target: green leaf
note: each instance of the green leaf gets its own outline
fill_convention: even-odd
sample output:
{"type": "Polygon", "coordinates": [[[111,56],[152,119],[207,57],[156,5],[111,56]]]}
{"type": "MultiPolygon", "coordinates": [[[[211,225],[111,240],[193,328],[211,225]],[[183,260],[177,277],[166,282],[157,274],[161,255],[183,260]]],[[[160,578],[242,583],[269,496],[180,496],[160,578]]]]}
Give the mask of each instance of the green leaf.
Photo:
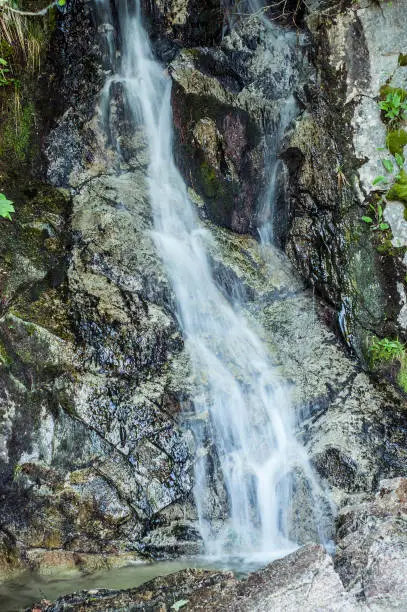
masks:
{"type": "Polygon", "coordinates": [[[58,0],[58,5],[62,7],[66,5],[66,0],[58,0]]]}
{"type": "Polygon", "coordinates": [[[361,218],[365,223],[369,224],[373,223],[373,219],[371,217],[367,216],[362,216],[362,218],[361,218]]]}
{"type": "Polygon", "coordinates": [[[186,605],[190,601],[182,599],[177,601],[171,606],[171,609],[176,611],[176,612],[186,605]]]}
{"type": "Polygon", "coordinates": [[[0,193],[0,217],[8,219],[11,221],[12,220],[11,215],[11,213],[15,212],[14,206],[12,201],[8,200],[4,194],[0,193]]]}
{"type": "Polygon", "coordinates": [[[395,155],[396,162],[399,167],[399,168],[403,168],[404,163],[404,159],[403,156],[396,152],[395,155]]]}
{"type": "Polygon", "coordinates": [[[397,93],[395,93],[393,94],[392,103],[394,107],[398,107],[400,105],[401,101],[401,96],[397,93]]]}
{"type": "Polygon", "coordinates": [[[387,223],[380,223],[379,228],[379,229],[384,231],[385,230],[389,229],[389,224],[387,223]]]}
{"type": "Polygon", "coordinates": [[[8,62],[2,58],[0,56],[0,65],[5,66],[9,65],[8,64],[8,62]]]}
{"type": "Polygon", "coordinates": [[[383,183],[387,183],[388,182],[385,176],[381,175],[376,177],[375,178],[372,183],[374,185],[376,185],[385,182],[383,183]]]}
{"type": "Polygon", "coordinates": [[[387,159],[384,159],[383,158],[382,163],[384,167],[388,172],[392,172],[393,170],[393,165],[391,161],[387,159]]]}

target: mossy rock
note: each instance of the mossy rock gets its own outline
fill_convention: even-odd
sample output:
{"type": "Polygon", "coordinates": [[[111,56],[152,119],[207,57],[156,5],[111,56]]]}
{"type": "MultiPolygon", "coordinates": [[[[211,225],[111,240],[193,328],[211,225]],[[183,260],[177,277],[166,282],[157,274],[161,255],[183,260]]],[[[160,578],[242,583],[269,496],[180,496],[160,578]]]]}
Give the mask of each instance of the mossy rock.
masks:
{"type": "Polygon", "coordinates": [[[407,204],[407,174],[404,169],[400,171],[398,180],[394,184],[388,192],[386,196],[388,200],[392,200],[401,201],[407,204]]]}
{"type": "Polygon", "coordinates": [[[388,149],[393,155],[398,154],[404,158],[403,152],[404,148],[407,144],[407,132],[403,129],[400,129],[389,132],[386,138],[386,144],[388,149]]]}
{"type": "Polygon", "coordinates": [[[393,340],[386,338],[380,339],[376,337],[370,339],[370,343],[368,347],[368,352],[370,359],[370,367],[382,374],[390,376],[405,393],[407,393],[407,355],[406,346],[398,340],[393,340]]]}
{"type": "Polygon", "coordinates": [[[38,146],[33,144],[33,137],[36,114],[33,104],[30,102],[21,107],[20,104],[20,95],[16,87],[14,96],[7,100],[6,106],[3,106],[2,121],[2,129],[0,132],[0,158],[7,158],[8,164],[31,162],[38,152],[38,146]],[[30,149],[33,145],[33,150],[30,149]]]}
{"type": "Polygon", "coordinates": [[[206,162],[201,164],[200,172],[201,180],[205,195],[209,197],[214,197],[221,191],[222,191],[216,174],[216,170],[212,167],[206,162]]]}
{"type": "Polygon", "coordinates": [[[8,352],[4,344],[3,344],[0,339],[0,367],[3,367],[8,366],[12,363],[12,359],[8,353],[8,352]]]}
{"type": "MultiPolygon", "coordinates": [[[[36,181],[27,181],[23,183],[10,177],[4,181],[9,185],[10,198],[15,202],[16,211],[13,221],[0,220],[0,279],[4,304],[9,303],[10,312],[24,321],[33,323],[45,328],[65,340],[72,340],[71,323],[69,316],[66,293],[67,244],[64,231],[66,220],[70,212],[70,201],[62,191],[36,181]]],[[[6,188],[0,184],[0,191],[6,188]]]]}
{"type": "Polygon", "coordinates": [[[393,257],[398,257],[402,259],[407,251],[407,247],[403,246],[398,247],[393,245],[392,240],[388,232],[384,233],[381,231],[380,242],[376,248],[377,252],[382,255],[387,255],[393,257]]]}

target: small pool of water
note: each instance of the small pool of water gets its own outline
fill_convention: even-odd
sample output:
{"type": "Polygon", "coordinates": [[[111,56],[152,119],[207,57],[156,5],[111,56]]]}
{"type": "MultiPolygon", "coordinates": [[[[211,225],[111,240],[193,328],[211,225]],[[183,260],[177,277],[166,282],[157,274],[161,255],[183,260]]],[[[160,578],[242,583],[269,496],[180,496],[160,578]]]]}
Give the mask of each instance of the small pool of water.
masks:
{"type": "Polygon", "coordinates": [[[236,576],[241,577],[266,565],[271,561],[283,556],[291,551],[283,550],[266,557],[262,555],[255,555],[247,557],[191,557],[152,563],[137,563],[123,567],[107,570],[101,570],[87,575],[77,570],[58,570],[54,568],[47,573],[29,572],[24,572],[13,578],[0,584],[0,612],[19,612],[44,599],[52,601],[64,595],[78,591],[104,588],[122,590],[136,587],[158,576],[163,576],[174,573],[186,568],[199,568],[217,570],[231,570],[235,572],[236,576]]]}
{"type": "Polygon", "coordinates": [[[43,599],[54,600],[62,596],[76,591],[102,588],[113,589],[126,589],[136,587],[158,576],[166,575],[190,567],[204,567],[195,560],[182,560],[143,564],[135,564],[115,569],[100,571],[90,574],[84,574],[77,570],[52,571],[48,574],[33,572],[25,572],[5,582],[0,585],[0,612],[18,612],[43,599]]]}

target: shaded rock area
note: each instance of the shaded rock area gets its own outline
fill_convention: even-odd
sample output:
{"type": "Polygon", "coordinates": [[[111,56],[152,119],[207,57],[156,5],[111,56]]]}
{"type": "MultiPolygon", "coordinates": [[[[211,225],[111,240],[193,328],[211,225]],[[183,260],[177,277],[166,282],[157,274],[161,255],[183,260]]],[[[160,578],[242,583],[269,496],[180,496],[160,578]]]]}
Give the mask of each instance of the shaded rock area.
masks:
{"type": "Polygon", "coordinates": [[[223,21],[223,3],[216,0],[208,0],[204,2],[197,0],[191,0],[187,2],[183,0],[143,0],[144,9],[151,21],[151,32],[153,41],[162,52],[167,47],[187,47],[200,45],[213,46],[219,43],[222,37],[223,21]]]}
{"type": "Polygon", "coordinates": [[[268,184],[270,168],[267,162],[267,149],[276,145],[269,142],[281,123],[287,101],[297,82],[307,69],[303,37],[283,28],[270,29],[259,19],[247,19],[237,25],[230,35],[226,37],[218,48],[197,48],[184,50],[170,65],[170,71],[174,84],[172,101],[178,145],[178,162],[188,183],[204,198],[206,215],[216,223],[241,233],[257,233],[259,204],[268,184]]]}

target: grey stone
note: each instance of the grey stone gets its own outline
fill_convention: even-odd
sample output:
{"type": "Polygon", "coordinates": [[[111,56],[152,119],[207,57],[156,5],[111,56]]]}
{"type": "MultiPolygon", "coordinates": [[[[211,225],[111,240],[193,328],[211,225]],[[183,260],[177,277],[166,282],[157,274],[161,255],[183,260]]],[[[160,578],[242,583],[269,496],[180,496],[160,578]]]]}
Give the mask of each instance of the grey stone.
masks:
{"type": "Polygon", "coordinates": [[[366,601],[369,610],[404,610],[407,605],[407,585],[406,580],[407,564],[407,481],[404,477],[381,481],[375,498],[371,501],[343,508],[338,516],[338,544],[335,560],[335,566],[341,577],[346,588],[355,593],[362,601],[366,601]]]}

